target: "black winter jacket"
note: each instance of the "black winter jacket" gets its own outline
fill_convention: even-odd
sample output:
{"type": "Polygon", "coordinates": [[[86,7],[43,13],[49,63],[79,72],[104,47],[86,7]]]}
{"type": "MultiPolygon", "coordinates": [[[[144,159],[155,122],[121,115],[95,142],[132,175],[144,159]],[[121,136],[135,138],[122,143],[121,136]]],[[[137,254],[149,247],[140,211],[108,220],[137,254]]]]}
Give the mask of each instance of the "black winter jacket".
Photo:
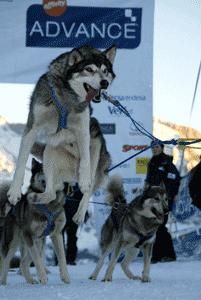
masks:
{"type": "Polygon", "coordinates": [[[146,182],[152,185],[159,185],[163,182],[166,188],[166,189],[168,196],[169,206],[169,210],[173,209],[172,208],[173,200],[176,195],[177,195],[180,183],[180,176],[176,166],[172,163],[173,157],[166,154],[162,152],[161,154],[152,157],[148,164],[147,175],[147,176],[145,180],[146,182]]]}
{"type": "Polygon", "coordinates": [[[189,192],[192,199],[192,203],[200,209],[201,209],[201,162],[200,162],[190,171],[189,188],[189,192]]]}

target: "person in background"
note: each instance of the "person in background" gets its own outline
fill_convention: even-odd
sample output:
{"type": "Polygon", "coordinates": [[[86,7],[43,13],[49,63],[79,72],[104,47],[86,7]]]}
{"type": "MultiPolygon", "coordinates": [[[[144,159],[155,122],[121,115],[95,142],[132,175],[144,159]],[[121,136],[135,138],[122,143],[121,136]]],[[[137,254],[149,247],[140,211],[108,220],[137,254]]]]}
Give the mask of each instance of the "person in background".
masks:
{"type": "Polygon", "coordinates": [[[64,207],[66,218],[66,222],[65,226],[62,231],[63,238],[66,257],[67,264],[74,265],[76,265],[76,260],[78,248],[77,247],[77,234],[78,226],[72,219],[78,208],[81,199],[83,194],[82,194],[77,185],[76,186],[72,186],[68,185],[67,188],[68,190],[64,207]]]}
{"type": "MultiPolygon", "coordinates": [[[[66,194],[66,199],[64,207],[66,218],[66,222],[65,226],[62,231],[63,238],[67,264],[72,265],[76,265],[76,260],[78,251],[77,244],[77,231],[79,226],[73,221],[73,217],[77,210],[83,195],[78,186],[78,184],[72,186],[69,184],[65,184],[66,194]]],[[[88,219],[89,217],[88,210],[85,216],[85,223],[88,219]]]]}
{"type": "Polygon", "coordinates": [[[192,204],[197,207],[197,208],[201,210],[201,173],[201,158],[200,156],[200,160],[198,164],[192,168],[189,174],[189,181],[188,185],[189,189],[189,193],[192,201],[192,204]]]}
{"type": "MultiPolygon", "coordinates": [[[[180,175],[176,167],[173,163],[173,157],[168,155],[164,153],[164,145],[156,141],[152,141],[151,145],[152,147],[152,153],[153,155],[148,164],[147,175],[145,180],[145,184],[152,185],[160,185],[162,182],[165,185],[167,193],[168,199],[168,203],[169,211],[171,211],[179,189],[180,181],[180,175]]],[[[153,247],[152,258],[152,263],[162,262],[175,261],[176,259],[176,254],[174,250],[173,244],[170,233],[168,231],[166,226],[168,219],[168,214],[166,214],[163,224],[159,228],[156,234],[156,239],[153,247]]]]}

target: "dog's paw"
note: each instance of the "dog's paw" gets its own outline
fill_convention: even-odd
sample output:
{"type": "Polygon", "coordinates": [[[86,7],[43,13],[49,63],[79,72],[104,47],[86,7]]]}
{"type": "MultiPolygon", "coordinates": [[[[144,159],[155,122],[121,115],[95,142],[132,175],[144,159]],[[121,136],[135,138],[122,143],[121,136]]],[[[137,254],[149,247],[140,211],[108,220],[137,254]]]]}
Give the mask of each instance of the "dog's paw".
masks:
{"type": "Polygon", "coordinates": [[[129,277],[129,279],[134,280],[142,280],[142,277],[133,275],[129,277]]]}
{"type": "Polygon", "coordinates": [[[26,283],[33,284],[34,285],[39,283],[38,280],[37,280],[33,278],[30,278],[26,280],[28,282],[26,283]]]}
{"type": "Polygon", "coordinates": [[[48,282],[48,278],[46,274],[46,271],[45,273],[42,277],[41,275],[40,282],[42,285],[46,285],[48,282]]]}
{"type": "Polygon", "coordinates": [[[96,280],[98,278],[96,276],[92,275],[87,279],[92,280],[96,280]]]}
{"type": "Polygon", "coordinates": [[[78,210],[75,215],[74,215],[72,219],[73,219],[74,222],[78,225],[83,224],[85,219],[85,213],[83,213],[83,212],[78,210]]]}
{"type": "Polygon", "coordinates": [[[65,276],[61,276],[61,279],[64,283],[69,284],[70,283],[70,279],[68,275],[66,274],[65,276]]]}
{"type": "Polygon", "coordinates": [[[151,282],[151,278],[147,275],[143,275],[141,279],[142,282],[145,283],[151,282]]]}
{"type": "Polygon", "coordinates": [[[102,282],[112,282],[112,277],[107,277],[109,276],[105,277],[102,279],[102,282]]]}
{"type": "Polygon", "coordinates": [[[16,205],[17,203],[21,198],[21,187],[20,189],[17,187],[13,187],[11,186],[7,193],[8,200],[12,205],[16,205]]]}

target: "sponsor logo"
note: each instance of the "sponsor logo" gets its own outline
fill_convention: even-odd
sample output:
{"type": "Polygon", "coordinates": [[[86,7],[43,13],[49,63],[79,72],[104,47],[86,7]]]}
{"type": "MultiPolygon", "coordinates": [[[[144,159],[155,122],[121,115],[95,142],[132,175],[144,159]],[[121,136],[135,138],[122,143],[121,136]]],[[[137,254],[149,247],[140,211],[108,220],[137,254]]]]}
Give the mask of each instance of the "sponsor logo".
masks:
{"type": "Polygon", "coordinates": [[[44,0],[42,5],[35,4],[30,6],[27,11],[26,26],[26,46],[29,47],[77,47],[85,44],[89,44],[97,48],[107,48],[114,44],[119,48],[129,49],[133,49],[138,47],[141,41],[141,30],[142,8],[123,8],[101,7],[90,7],[70,6],[66,9],[66,1],[61,0],[59,1],[54,0],[46,1],[44,0]]]}
{"type": "MultiPolygon", "coordinates": [[[[121,110],[120,111],[118,107],[112,106],[108,106],[108,110],[111,115],[116,117],[120,117],[124,116],[127,117],[127,115],[125,115],[121,110]]],[[[130,115],[134,114],[133,113],[133,109],[127,109],[125,106],[126,111],[127,110],[130,115]]]]}
{"type": "Polygon", "coordinates": [[[116,134],[116,124],[112,123],[101,123],[100,126],[101,126],[101,130],[103,134],[116,134]]]}
{"type": "Polygon", "coordinates": [[[151,158],[145,157],[139,157],[141,158],[136,158],[136,174],[146,174],[147,172],[147,166],[150,159],[151,158]]]}
{"type": "Polygon", "coordinates": [[[131,150],[140,151],[148,147],[148,145],[126,145],[128,144],[122,146],[122,151],[125,152],[126,152],[131,150]]]}
{"type": "Polygon", "coordinates": [[[54,16],[55,17],[63,15],[65,13],[67,6],[67,1],[65,0],[43,0],[43,8],[46,14],[50,16],[54,16]]]}
{"type": "Polygon", "coordinates": [[[142,178],[137,177],[134,177],[130,178],[123,178],[123,183],[126,184],[140,184],[142,182],[142,178]]]}
{"type": "Polygon", "coordinates": [[[134,101],[138,102],[147,100],[146,99],[146,96],[144,95],[116,95],[111,97],[113,97],[113,99],[120,101],[134,101]]]}

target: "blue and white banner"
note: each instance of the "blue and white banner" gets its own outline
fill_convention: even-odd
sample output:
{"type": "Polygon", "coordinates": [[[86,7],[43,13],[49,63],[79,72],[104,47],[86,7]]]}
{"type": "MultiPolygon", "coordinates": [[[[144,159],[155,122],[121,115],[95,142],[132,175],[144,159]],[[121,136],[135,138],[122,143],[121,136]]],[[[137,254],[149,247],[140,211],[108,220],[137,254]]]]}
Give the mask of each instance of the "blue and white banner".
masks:
{"type": "Polygon", "coordinates": [[[142,8],[132,8],[100,7],[72,6],[68,7],[65,13],[57,17],[47,15],[42,5],[32,5],[27,9],[26,28],[26,46],[29,47],[71,47],[78,47],[86,43],[90,43],[91,46],[98,48],[106,48],[114,43],[118,48],[131,49],[137,48],[139,46],[141,39],[141,26],[142,8]]]}
{"type": "MultiPolygon", "coordinates": [[[[103,50],[113,45],[117,45],[117,53],[114,64],[114,70],[116,77],[108,92],[126,108],[133,119],[148,131],[152,133],[152,93],[153,71],[153,38],[154,16],[154,0],[87,0],[10,0],[4,1],[0,0],[0,49],[1,57],[0,82],[15,83],[36,83],[39,77],[46,71],[49,64],[53,59],[62,53],[84,44],[88,44],[103,50]]],[[[113,165],[117,164],[150,144],[150,139],[141,134],[137,128],[132,124],[131,120],[115,107],[103,100],[101,104],[93,104],[94,114],[102,124],[102,128],[106,138],[109,151],[112,157],[113,165]],[[128,152],[121,151],[125,144],[132,150],[128,152]]],[[[143,185],[146,172],[146,163],[151,154],[149,150],[128,161],[112,171],[111,174],[118,173],[123,177],[128,200],[132,199],[132,189],[143,185]]],[[[95,197],[97,201],[104,201],[104,190],[98,190],[95,197]]],[[[100,208],[102,217],[104,209],[100,208]]]]}

